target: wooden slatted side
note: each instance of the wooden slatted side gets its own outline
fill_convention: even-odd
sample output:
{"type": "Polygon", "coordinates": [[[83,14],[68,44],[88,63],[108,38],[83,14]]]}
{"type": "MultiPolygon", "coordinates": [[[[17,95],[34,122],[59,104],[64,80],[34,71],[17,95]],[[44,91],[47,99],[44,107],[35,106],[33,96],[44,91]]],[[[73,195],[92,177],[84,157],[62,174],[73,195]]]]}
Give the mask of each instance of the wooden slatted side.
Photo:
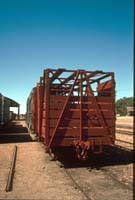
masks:
{"type": "Polygon", "coordinates": [[[31,101],[32,105],[32,116],[31,114],[32,122],[32,128],[31,126],[32,130],[32,131],[36,129],[36,114],[37,114],[36,109],[37,99],[36,98],[37,92],[35,87],[33,91],[32,102],[31,101]]]}
{"type": "MultiPolygon", "coordinates": [[[[70,128],[75,127],[79,127],[80,123],[78,119],[72,119],[71,121],[71,118],[65,118],[61,121],[60,125],[64,127],[72,127],[70,128]]],[[[101,125],[102,121],[100,120],[83,120],[82,123],[83,126],[86,127],[102,127],[101,125]]],[[[58,119],[51,119],[49,125],[50,128],[54,128],[56,126],[57,120],[58,119]]],[[[106,122],[107,126],[112,127],[112,120],[110,119],[111,120],[106,120],[106,122]]],[[[45,124],[44,125],[45,127],[45,124]]]]}
{"type": "Polygon", "coordinates": [[[40,83],[38,83],[36,89],[36,126],[35,131],[39,139],[41,136],[41,125],[42,127],[41,122],[41,116],[42,118],[41,113],[41,100],[43,93],[42,89],[43,91],[43,86],[40,85],[40,83]]]}
{"type": "Polygon", "coordinates": [[[44,95],[42,99],[42,106],[41,101],[37,102],[38,108],[38,112],[39,116],[37,119],[38,129],[41,133],[42,138],[46,138],[45,144],[49,146],[54,145],[60,137],[61,144],[67,138],[73,138],[71,139],[77,138],[82,140],[81,135],[86,136],[88,140],[93,137],[114,137],[115,130],[114,95],[114,84],[113,80],[102,83],[99,81],[104,77],[108,77],[108,74],[103,75],[100,79],[99,77],[97,84],[98,86],[96,94],[91,90],[91,81],[96,82],[93,78],[90,82],[90,78],[98,73],[97,72],[93,73],[89,76],[87,80],[83,71],[78,71],[79,76],[76,77],[76,73],[75,72],[72,78],[72,84],[65,85],[66,83],[66,77],[62,78],[58,77],[62,72],[61,70],[57,73],[52,72],[50,77],[49,73],[50,69],[47,69],[42,78],[42,82],[44,86],[43,91],[44,91],[44,95]],[[59,79],[58,83],[54,82],[57,77],[59,79]],[[104,96],[104,91],[110,94],[104,96]],[[42,114],[42,119],[39,118],[42,114]],[[87,96],[82,96],[85,94],[87,96]],[[71,88],[73,89],[71,92],[71,88]],[[110,136],[106,136],[110,134],[110,136]]]}
{"type": "MultiPolygon", "coordinates": [[[[100,109],[106,124],[106,128],[103,128],[102,121],[101,117],[99,116],[99,112],[95,106],[92,102],[93,101],[93,97],[82,97],[82,117],[83,121],[82,122],[83,133],[85,136],[85,133],[88,137],[97,136],[102,136],[107,134],[107,129],[109,126],[110,133],[113,134],[114,130],[115,123],[114,118],[114,112],[112,112],[112,103],[108,97],[95,97],[98,103],[99,109],[100,109]]],[[[80,98],[75,96],[69,98],[69,101],[67,106],[64,112],[58,128],[56,132],[56,137],[59,136],[63,135],[63,137],[68,137],[66,136],[74,137],[72,136],[76,137],[79,136],[80,124],[80,106],[79,102],[80,98]]],[[[51,136],[56,125],[63,107],[65,101],[67,97],[63,96],[57,96],[51,95],[50,98],[49,119],[49,132],[50,136],[51,136]]],[[[44,118],[45,116],[46,115],[44,111],[44,118]]]]}
{"type": "MultiPolygon", "coordinates": [[[[111,146],[112,142],[111,138],[107,137],[98,137],[100,138],[95,137],[91,137],[89,141],[90,141],[90,145],[92,146],[93,145],[101,145],[101,141],[102,143],[102,145],[108,145],[110,144],[111,146]]],[[[72,145],[74,138],[70,137],[71,138],[61,137],[59,136],[58,138],[56,135],[54,142],[53,140],[53,145],[56,146],[68,146],[72,145]]],[[[80,138],[75,138],[78,139],[80,138]]]]}
{"type": "MultiPolygon", "coordinates": [[[[83,134],[88,137],[97,136],[107,136],[107,134],[108,136],[107,127],[106,128],[100,127],[83,127],[82,130],[83,134]]],[[[75,137],[79,136],[79,134],[80,128],[78,127],[72,127],[74,128],[68,127],[66,127],[62,126],[64,127],[59,127],[57,130],[56,134],[56,138],[57,136],[61,136],[68,137],[66,136],[75,137]]],[[[50,128],[50,137],[52,132],[53,132],[53,128],[50,128]]],[[[110,132],[113,133],[113,128],[110,128],[110,132]]]]}
{"type": "MultiPolygon", "coordinates": [[[[94,101],[95,98],[97,102],[106,103],[112,102],[112,97],[96,96],[92,97],[94,96],[82,96],[82,102],[86,103],[89,102],[87,103],[91,102],[95,102],[94,101]]],[[[61,103],[65,102],[65,101],[67,97],[68,96],[55,95],[51,95],[50,98],[50,107],[53,105],[57,105],[57,103],[61,103]]],[[[70,99],[69,99],[71,103],[79,102],[80,98],[79,96],[71,96],[70,99]]],[[[45,100],[45,97],[44,98],[45,100]]]]}

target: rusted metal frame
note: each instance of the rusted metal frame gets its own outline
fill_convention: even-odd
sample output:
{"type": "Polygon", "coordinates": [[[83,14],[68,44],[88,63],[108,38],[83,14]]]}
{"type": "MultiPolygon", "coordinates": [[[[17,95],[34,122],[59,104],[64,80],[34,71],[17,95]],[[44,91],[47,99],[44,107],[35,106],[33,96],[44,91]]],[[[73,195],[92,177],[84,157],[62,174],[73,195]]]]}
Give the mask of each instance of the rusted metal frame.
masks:
{"type": "MultiPolygon", "coordinates": [[[[106,124],[102,113],[100,108],[99,107],[98,103],[97,103],[94,95],[91,88],[88,77],[87,77],[86,73],[84,73],[88,84],[88,88],[90,93],[93,97],[94,101],[95,106],[96,104],[97,111],[101,119],[103,125],[103,129],[104,127],[106,130],[106,124]]],[[[110,131],[108,127],[107,128],[107,129],[110,136],[110,131]]]]}
{"type": "Polygon", "coordinates": [[[63,74],[63,70],[65,69],[58,69],[53,75],[50,79],[49,82],[51,83],[56,79],[60,79],[58,77],[62,72],[63,74]]]}
{"type": "Polygon", "coordinates": [[[45,88],[43,96],[43,99],[45,94],[45,106],[46,104],[45,109],[46,113],[45,122],[46,129],[44,130],[46,131],[44,139],[44,142],[47,146],[49,142],[49,101],[50,103],[49,98],[50,100],[49,95],[50,95],[49,92],[49,87],[50,81],[49,74],[50,70],[48,68],[45,72],[44,76],[45,82],[45,88]]]}
{"type": "Polygon", "coordinates": [[[90,71],[85,71],[86,74],[88,78],[89,78],[93,77],[97,75],[101,75],[105,73],[106,72],[100,71],[96,70],[98,71],[91,71],[89,72],[90,71]],[[90,74],[88,76],[87,72],[88,73],[90,74]]]}
{"type": "Polygon", "coordinates": [[[32,120],[32,133],[34,129],[35,131],[35,125],[36,127],[35,120],[35,114],[36,114],[35,110],[35,106],[36,92],[36,87],[35,87],[33,92],[32,99],[32,116],[31,114],[32,120]]]}
{"type": "MultiPolygon", "coordinates": [[[[66,78],[62,81],[61,80],[60,86],[63,85],[67,86],[66,85],[67,82],[72,80],[76,73],[75,71],[74,73],[69,76],[70,77],[66,78]]],[[[70,85],[72,84],[67,84],[70,85]]]]}
{"type": "MultiPolygon", "coordinates": [[[[61,83],[61,78],[57,77],[59,76],[59,74],[56,78],[55,75],[57,72],[57,70],[54,71],[56,72],[50,71],[51,75],[52,73],[52,77],[49,77],[51,78],[49,79],[54,78],[54,81],[56,79],[60,81],[61,83]]],[[[53,80],[52,81],[53,83],[53,80]]]]}
{"type": "MultiPolygon", "coordinates": [[[[50,68],[47,68],[43,71],[48,71],[53,74],[54,73],[59,70],[68,71],[63,68],[54,69],[50,68]]],[[[50,76],[50,78],[51,78],[51,77],[50,76]]]]}
{"type": "MultiPolygon", "coordinates": [[[[62,85],[73,79],[76,74],[76,71],[73,71],[73,73],[71,75],[64,79],[65,80],[61,82],[62,85]]],[[[68,72],[68,71],[67,70],[67,72],[68,72]]]]}
{"type": "Polygon", "coordinates": [[[55,69],[49,68],[45,69],[48,70],[51,72],[53,72],[51,71],[55,72],[60,69],[61,70],[63,70],[63,72],[70,72],[77,73],[75,72],[79,70],[69,70],[62,68],[55,69]]]}
{"type": "Polygon", "coordinates": [[[100,82],[99,81],[110,76],[113,76],[109,73],[101,77],[94,80],[90,81],[90,84],[92,84],[96,82],[100,82]]]}
{"type": "Polygon", "coordinates": [[[115,102],[115,94],[114,96],[115,92],[115,84],[114,77],[114,73],[112,73],[113,86],[113,89],[111,91],[111,96],[113,97],[114,101],[112,102],[115,102]]]}
{"type": "Polygon", "coordinates": [[[37,123],[38,117],[38,111],[37,110],[38,106],[37,101],[38,103],[38,97],[37,99],[38,95],[38,82],[35,88],[34,95],[35,102],[34,104],[34,108],[32,112],[33,112],[34,116],[34,134],[35,132],[37,136],[38,125],[37,123]]]}
{"type": "MultiPolygon", "coordinates": [[[[42,92],[42,97],[41,95],[39,100],[40,102],[40,107],[38,108],[39,116],[39,131],[38,138],[39,142],[41,139],[42,125],[43,111],[43,91],[42,92]]],[[[40,77],[40,86],[41,88],[40,93],[42,89],[43,90],[43,87],[42,88],[43,84],[43,79],[44,81],[43,77],[40,77]]]]}
{"type": "MultiPolygon", "coordinates": [[[[114,98],[115,98],[114,92],[115,93],[114,89],[114,85],[113,85],[113,89],[111,89],[111,99],[112,101],[111,100],[112,110],[115,110],[115,102],[114,104],[115,100],[114,98]]],[[[112,72],[108,72],[108,74],[104,76],[99,79],[98,78],[98,82],[99,84],[100,80],[109,76],[111,76],[111,80],[114,82],[112,83],[115,84],[114,77],[114,73],[112,72]]],[[[111,135],[110,133],[110,135],[111,140],[114,144],[114,141],[111,135]]],[[[115,130],[115,124],[114,126],[114,130],[115,130]]],[[[108,127],[109,133],[110,131],[108,127]]],[[[110,91],[108,92],[109,94],[110,92],[110,91]]],[[[115,132],[116,131],[114,131],[114,132],[115,132]]],[[[114,139],[115,139],[115,138],[114,137],[114,139]]]]}
{"type": "MultiPolygon", "coordinates": [[[[86,73],[91,73],[88,75],[86,74],[87,77],[90,78],[97,75],[97,74],[102,73],[104,72],[100,71],[96,71],[92,72],[87,72],[83,70],[82,71],[86,73]]],[[[82,82],[85,81],[85,77],[84,79],[83,77],[82,82]]],[[[79,81],[78,79],[78,83],[79,85],[79,81]]]]}
{"type": "Polygon", "coordinates": [[[36,111],[37,105],[37,88],[36,86],[34,93],[34,110],[32,111],[34,115],[33,118],[34,116],[34,134],[36,132],[37,134],[37,122],[36,124],[37,120],[37,109],[36,111]]]}
{"type": "Polygon", "coordinates": [[[39,85],[40,83],[39,88],[39,97],[38,102],[39,100],[39,106],[38,110],[39,114],[38,112],[39,121],[40,125],[39,123],[39,138],[37,139],[41,140],[41,131],[42,125],[43,111],[43,90],[42,92],[43,88],[43,77],[40,77],[40,81],[39,85]]]}
{"type": "Polygon", "coordinates": [[[43,109],[43,95],[44,97],[43,93],[44,94],[43,90],[44,92],[43,83],[43,77],[40,77],[40,91],[39,89],[40,95],[39,93],[40,97],[39,102],[40,104],[39,109],[40,107],[39,112],[40,110],[39,115],[39,123],[40,121],[39,130],[39,137],[40,135],[39,139],[41,140],[41,129],[42,125],[43,111],[42,113],[43,109]]]}
{"type": "MultiPolygon", "coordinates": [[[[47,68],[46,70],[49,70],[51,72],[51,71],[54,71],[54,72],[57,71],[58,69],[62,69],[63,70],[63,72],[73,72],[73,73],[79,70],[69,70],[64,68],[58,68],[58,69],[47,68]]],[[[102,70],[96,70],[96,71],[94,71],[95,73],[107,73],[102,71],[102,70]]],[[[86,73],[93,73],[93,71],[85,71],[86,73]]],[[[84,71],[84,69],[80,69],[80,71],[84,71]]],[[[108,73],[108,72],[107,72],[108,73]]]]}
{"type": "Polygon", "coordinates": [[[54,89],[56,85],[57,87],[59,84],[59,87],[64,86],[71,86],[71,83],[66,84],[64,85],[60,83],[55,83],[51,84],[54,86],[54,89]]]}
{"type": "Polygon", "coordinates": [[[82,73],[80,73],[80,141],[82,141],[82,133],[83,135],[82,130],[82,73]]]}
{"type": "MultiPolygon", "coordinates": [[[[114,73],[112,73],[113,87],[112,85],[113,89],[112,87],[111,91],[112,105],[112,109],[114,112],[114,116],[115,114],[115,84],[114,77],[114,73]]],[[[116,126],[115,122],[113,120],[114,124],[114,134],[115,132],[116,126]]],[[[112,138],[112,142],[114,143],[115,138],[115,133],[114,135],[113,134],[114,138],[112,138]]],[[[115,119],[114,118],[114,120],[115,120],[115,119]]]]}
{"type": "Polygon", "coordinates": [[[57,91],[66,92],[70,91],[70,88],[65,89],[67,88],[64,89],[62,88],[63,89],[57,88],[51,88],[50,91],[57,91]]]}
{"type": "Polygon", "coordinates": [[[66,91],[70,90],[70,89],[72,85],[71,84],[63,85],[60,83],[56,83],[58,84],[53,84],[50,86],[50,90],[53,91],[63,91],[61,90],[66,91]]]}
{"type": "Polygon", "coordinates": [[[72,92],[77,80],[79,73],[79,71],[75,72],[77,73],[76,76],[74,83],[71,88],[69,94],[70,95],[68,95],[62,110],[60,114],[59,118],[56,125],[51,137],[48,146],[47,144],[47,149],[48,151],[51,145],[53,140],[56,133],[56,131],[58,127],[64,112],[67,105],[67,104],[72,92]]]}

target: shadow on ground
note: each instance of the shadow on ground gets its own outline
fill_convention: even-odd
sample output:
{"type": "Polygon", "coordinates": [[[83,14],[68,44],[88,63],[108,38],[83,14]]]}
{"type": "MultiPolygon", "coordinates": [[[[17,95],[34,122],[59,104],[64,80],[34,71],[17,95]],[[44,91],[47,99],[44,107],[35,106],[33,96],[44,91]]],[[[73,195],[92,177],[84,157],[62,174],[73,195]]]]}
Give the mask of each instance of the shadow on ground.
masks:
{"type": "Polygon", "coordinates": [[[109,166],[122,165],[126,165],[132,163],[133,163],[133,151],[129,151],[125,149],[121,149],[117,147],[108,147],[104,148],[104,153],[102,154],[94,154],[90,153],[89,155],[89,159],[86,161],[82,161],[78,160],[73,149],[68,148],[60,149],[62,150],[57,150],[56,154],[58,157],[58,161],[60,161],[63,165],[66,168],[70,168],[87,167],[93,169],[93,168],[98,169],[96,170],[103,168],[101,167],[109,166]]]}
{"type": "Polygon", "coordinates": [[[28,142],[32,142],[33,140],[31,138],[29,132],[28,134],[28,130],[27,127],[23,126],[20,121],[15,121],[11,122],[7,125],[5,125],[1,127],[0,128],[0,143],[9,143],[28,142]]]}

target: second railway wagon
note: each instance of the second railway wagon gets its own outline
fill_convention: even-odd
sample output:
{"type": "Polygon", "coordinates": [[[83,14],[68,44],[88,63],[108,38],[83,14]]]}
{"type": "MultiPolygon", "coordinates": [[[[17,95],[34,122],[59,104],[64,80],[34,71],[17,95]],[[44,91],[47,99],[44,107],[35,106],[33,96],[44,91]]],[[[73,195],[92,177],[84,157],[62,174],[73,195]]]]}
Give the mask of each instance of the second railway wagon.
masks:
{"type": "MultiPolygon", "coordinates": [[[[8,123],[16,118],[16,114],[12,111],[10,111],[10,108],[13,107],[18,107],[18,111],[19,109],[19,104],[15,101],[9,98],[4,96],[0,93],[0,127],[4,126],[2,125],[7,125],[8,123]]],[[[18,114],[19,116],[19,113],[18,114]]]]}
{"type": "Polygon", "coordinates": [[[83,159],[83,160],[87,158],[87,154],[90,150],[95,153],[101,153],[104,145],[113,145],[115,141],[115,85],[114,74],[113,72],[93,71],[86,71],[81,69],[77,70],[68,70],[59,68],[61,69],[46,69],[43,74],[36,86],[32,91],[27,101],[27,123],[30,129],[36,134],[38,139],[44,142],[47,151],[56,147],[73,146],[75,148],[78,158],[83,159]]]}

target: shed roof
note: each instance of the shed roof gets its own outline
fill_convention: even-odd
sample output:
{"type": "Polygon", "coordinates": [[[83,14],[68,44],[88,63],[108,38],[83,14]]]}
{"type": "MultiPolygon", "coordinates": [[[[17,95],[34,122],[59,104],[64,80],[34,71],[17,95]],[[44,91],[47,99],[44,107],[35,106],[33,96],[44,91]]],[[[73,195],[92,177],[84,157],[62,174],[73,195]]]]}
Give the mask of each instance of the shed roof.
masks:
{"type": "Polygon", "coordinates": [[[11,108],[12,107],[19,107],[21,105],[19,103],[7,97],[3,97],[6,98],[6,99],[9,103],[11,108]]]}

